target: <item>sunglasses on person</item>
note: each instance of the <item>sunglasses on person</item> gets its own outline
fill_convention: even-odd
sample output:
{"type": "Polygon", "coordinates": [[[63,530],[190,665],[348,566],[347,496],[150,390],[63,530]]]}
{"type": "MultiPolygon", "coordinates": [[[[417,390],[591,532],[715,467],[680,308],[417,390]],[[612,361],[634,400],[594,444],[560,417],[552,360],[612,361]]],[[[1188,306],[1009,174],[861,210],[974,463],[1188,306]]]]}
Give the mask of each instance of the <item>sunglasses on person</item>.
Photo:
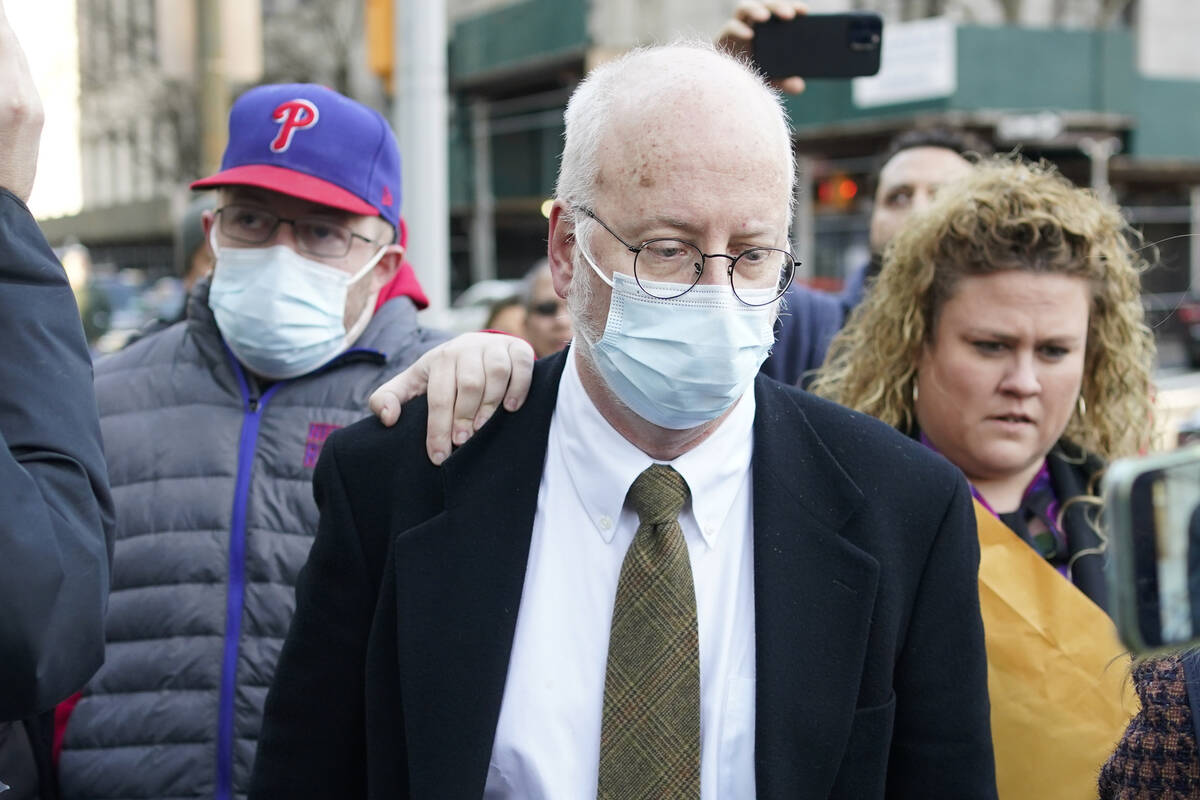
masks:
{"type": "Polygon", "coordinates": [[[529,312],[538,316],[549,317],[559,316],[563,311],[561,301],[551,299],[539,302],[528,307],[529,312]]]}

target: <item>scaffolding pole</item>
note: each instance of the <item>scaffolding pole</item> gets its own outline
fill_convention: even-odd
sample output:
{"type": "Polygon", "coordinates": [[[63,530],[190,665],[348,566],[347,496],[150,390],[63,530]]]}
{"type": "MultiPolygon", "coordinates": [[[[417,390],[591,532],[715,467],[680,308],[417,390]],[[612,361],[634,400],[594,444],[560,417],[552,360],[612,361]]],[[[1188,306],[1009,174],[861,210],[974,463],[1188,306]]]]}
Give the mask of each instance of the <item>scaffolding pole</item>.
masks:
{"type": "Polygon", "coordinates": [[[396,61],[399,65],[392,117],[401,152],[403,193],[402,212],[408,224],[409,236],[407,254],[430,301],[431,323],[440,323],[449,302],[448,144],[448,114],[446,64],[446,17],[444,0],[398,0],[393,20],[396,61]]]}

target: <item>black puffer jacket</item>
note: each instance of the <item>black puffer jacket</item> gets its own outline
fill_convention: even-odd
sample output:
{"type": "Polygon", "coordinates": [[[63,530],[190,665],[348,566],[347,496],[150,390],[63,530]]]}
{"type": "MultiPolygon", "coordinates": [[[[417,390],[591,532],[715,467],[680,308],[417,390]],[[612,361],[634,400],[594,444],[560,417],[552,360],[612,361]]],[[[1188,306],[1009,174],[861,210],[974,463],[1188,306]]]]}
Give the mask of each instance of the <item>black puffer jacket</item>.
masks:
{"type": "MultiPolygon", "coordinates": [[[[104,653],[103,622],[108,590],[113,518],[92,383],[92,368],[75,300],[64,272],[21,199],[0,188],[0,394],[0,780],[13,786],[4,798],[37,796],[30,782],[38,771],[29,731],[12,721],[36,716],[79,688],[99,667],[104,653]]],[[[34,732],[33,745],[45,741],[34,732]]],[[[40,790],[50,795],[44,779],[40,790]]]]}

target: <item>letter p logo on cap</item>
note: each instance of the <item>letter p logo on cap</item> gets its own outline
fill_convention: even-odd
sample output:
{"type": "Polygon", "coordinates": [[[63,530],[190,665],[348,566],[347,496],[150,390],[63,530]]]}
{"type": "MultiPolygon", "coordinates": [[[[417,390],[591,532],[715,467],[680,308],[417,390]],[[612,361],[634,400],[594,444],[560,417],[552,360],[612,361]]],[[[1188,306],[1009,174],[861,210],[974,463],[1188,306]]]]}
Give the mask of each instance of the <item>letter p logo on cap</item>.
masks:
{"type": "Polygon", "coordinates": [[[401,179],[399,154],[395,137],[385,118],[374,109],[323,86],[311,84],[267,84],[247,90],[233,103],[229,118],[229,137],[219,172],[192,183],[192,188],[201,189],[248,185],[360,215],[379,216],[398,229],[399,222],[401,179]]]}
{"type": "Polygon", "coordinates": [[[314,127],[320,117],[317,107],[311,102],[304,99],[295,99],[280,104],[272,113],[272,119],[281,125],[278,133],[270,145],[271,151],[278,153],[287,151],[296,132],[314,127]]]}

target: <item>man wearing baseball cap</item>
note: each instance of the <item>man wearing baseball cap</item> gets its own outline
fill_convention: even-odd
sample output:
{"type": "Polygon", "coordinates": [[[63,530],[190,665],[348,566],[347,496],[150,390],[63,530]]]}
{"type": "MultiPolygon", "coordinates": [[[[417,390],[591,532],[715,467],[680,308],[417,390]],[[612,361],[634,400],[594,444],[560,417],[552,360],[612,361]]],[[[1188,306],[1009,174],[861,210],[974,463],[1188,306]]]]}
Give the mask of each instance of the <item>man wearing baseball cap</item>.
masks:
{"type": "Polygon", "coordinates": [[[217,191],[216,209],[204,214],[204,230],[216,259],[213,272],[189,296],[186,319],[97,364],[96,388],[108,466],[116,503],[117,539],[104,664],[71,711],[60,707],[62,792],[65,798],[189,797],[232,798],[246,795],[264,699],[293,610],[293,587],[316,530],[317,512],[309,480],[328,433],[364,416],[368,395],[375,386],[447,336],[418,327],[416,313],[424,299],[398,242],[401,197],[400,160],[394,135],[380,114],[327,88],[310,85],[269,85],[249,90],[235,102],[230,116],[228,145],[219,172],[192,185],[217,191]]]}

